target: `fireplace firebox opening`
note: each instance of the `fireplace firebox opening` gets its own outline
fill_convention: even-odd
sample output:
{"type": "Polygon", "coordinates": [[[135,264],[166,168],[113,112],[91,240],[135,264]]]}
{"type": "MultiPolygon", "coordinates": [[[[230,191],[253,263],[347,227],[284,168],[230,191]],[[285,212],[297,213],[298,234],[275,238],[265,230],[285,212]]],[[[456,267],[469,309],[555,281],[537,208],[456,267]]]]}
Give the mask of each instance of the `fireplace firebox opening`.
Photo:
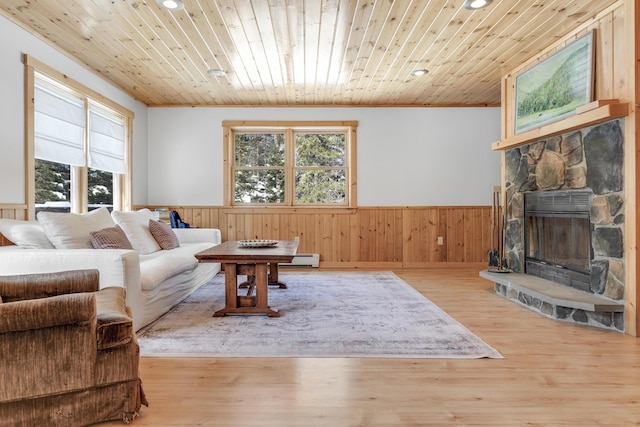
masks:
{"type": "Polygon", "coordinates": [[[593,228],[589,217],[593,198],[592,190],[562,190],[524,193],[525,235],[525,273],[536,276],[591,293],[591,262],[593,258],[591,239],[593,228]]]}

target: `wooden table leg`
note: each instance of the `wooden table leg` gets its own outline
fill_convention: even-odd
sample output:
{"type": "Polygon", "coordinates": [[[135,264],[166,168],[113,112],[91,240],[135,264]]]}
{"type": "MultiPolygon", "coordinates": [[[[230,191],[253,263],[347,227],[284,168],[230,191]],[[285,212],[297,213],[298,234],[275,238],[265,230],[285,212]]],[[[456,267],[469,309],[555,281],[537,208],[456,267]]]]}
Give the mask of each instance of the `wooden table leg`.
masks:
{"type": "Polygon", "coordinates": [[[237,301],[237,264],[233,263],[224,263],[225,271],[225,308],[221,310],[216,311],[213,316],[218,317],[224,316],[228,312],[235,310],[238,306],[237,301]]]}
{"type": "Polygon", "coordinates": [[[256,264],[256,274],[255,278],[256,294],[256,311],[267,314],[270,317],[277,317],[281,316],[279,312],[270,308],[268,304],[268,282],[267,263],[262,263],[260,264],[256,264]]]}
{"type": "Polygon", "coordinates": [[[218,317],[233,314],[265,314],[271,317],[279,317],[280,313],[276,310],[271,309],[268,305],[268,282],[267,263],[251,264],[225,264],[225,307],[215,312],[213,316],[218,317]],[[249,285],[249,294],[245,296],[238,296],[238,290],[237,277],[242,274],[250,275],[252,279],[249,285]],[[255,287],[255,296],[251,295],[255,287]]]}
{"type": "Polygon", "coordinates": [[[286,284],[279,281],[278,272],[278,264],[277,262],[273,262],[269,264],[269,272],[268,285],[271,286],[277,286],[281,289],[287,289],[287,285],[286,284]]]}
{"type": "Polygon", "coordinates": [[[255,279],[256,289],[256,308],[268,308],[268,301],[267,274],[267,264],[256,264],[256,275],[255,279]]]}

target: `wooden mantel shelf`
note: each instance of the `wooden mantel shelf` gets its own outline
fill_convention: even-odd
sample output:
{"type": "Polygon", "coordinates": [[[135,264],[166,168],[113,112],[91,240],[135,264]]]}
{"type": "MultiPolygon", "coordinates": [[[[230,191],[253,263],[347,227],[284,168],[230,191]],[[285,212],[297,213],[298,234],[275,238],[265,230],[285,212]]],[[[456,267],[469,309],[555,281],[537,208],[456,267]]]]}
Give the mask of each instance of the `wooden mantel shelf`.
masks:
{"type": "Polygon", "coordinates": [[[621,103],[617,100],[599,100],[591,103],[576,110],[577,114],[566,118],[510,137],[492,144],[492,150],[505,150],[517,147],[528,143],[574,130],[626,116],[629,114],[629,103],[621,103]]]}

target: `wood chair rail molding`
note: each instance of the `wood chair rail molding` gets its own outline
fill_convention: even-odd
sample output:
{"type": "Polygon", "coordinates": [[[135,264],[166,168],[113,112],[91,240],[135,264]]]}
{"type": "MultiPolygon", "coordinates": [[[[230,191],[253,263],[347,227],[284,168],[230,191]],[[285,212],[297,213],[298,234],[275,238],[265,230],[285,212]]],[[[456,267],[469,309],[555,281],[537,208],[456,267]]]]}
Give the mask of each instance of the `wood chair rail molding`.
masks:
{"type": "Polygon", "coordinates": [[[621,103],[616,99],[608,99],[606,100],[598,100],[576,109],[576,115],[518,134],[512,136],[492,144],[492,150],[505,150],[513,148],[542,139],[589,126],[629,115],[629,103],[621,103]]]}

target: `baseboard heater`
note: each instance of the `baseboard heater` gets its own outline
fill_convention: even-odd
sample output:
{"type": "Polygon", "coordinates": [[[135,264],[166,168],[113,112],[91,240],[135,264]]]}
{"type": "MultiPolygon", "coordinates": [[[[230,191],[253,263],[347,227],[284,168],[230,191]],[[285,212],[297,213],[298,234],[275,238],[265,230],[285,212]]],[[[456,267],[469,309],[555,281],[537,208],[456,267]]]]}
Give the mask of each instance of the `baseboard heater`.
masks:
{"type": "Polygon", "coordinates": [[[319,254],[297,254],[294,258],[291,263],[279,263],[278,266],[305,266],[317,268],[319,267],[319,254]]]}

